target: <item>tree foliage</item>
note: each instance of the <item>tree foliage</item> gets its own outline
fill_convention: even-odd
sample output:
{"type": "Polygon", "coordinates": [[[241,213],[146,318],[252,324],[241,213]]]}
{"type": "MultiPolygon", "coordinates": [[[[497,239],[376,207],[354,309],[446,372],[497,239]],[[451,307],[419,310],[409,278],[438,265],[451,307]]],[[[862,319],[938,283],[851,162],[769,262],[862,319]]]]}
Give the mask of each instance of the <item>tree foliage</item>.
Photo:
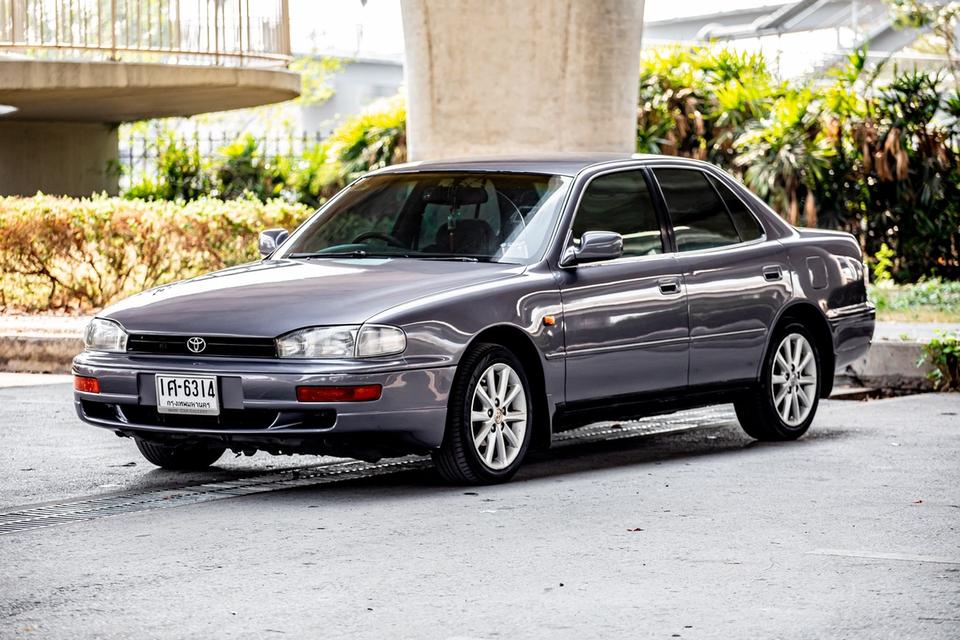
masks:
{"type": "Polygon", "coordinates": [[[825,80],[789,84],[775,80],[761,56],[704,46],[688,48],[671,48],[646,55],[641,68],[637,134],[637,151],[678,155],[709,161],[734,173],[791,223],[842,229],[857,235],[870,258],[887,245],[893,253],[890,270],[895,280],[914,280],[923,276],[960,277],[960,176],[957,157],[960,150],[960,95],[949,89],[944,74],[894,69],[891,81],[878,82],[879,67],[868,66],[866,51],[854,51],[844,65],[832,71],[825,80]]]}

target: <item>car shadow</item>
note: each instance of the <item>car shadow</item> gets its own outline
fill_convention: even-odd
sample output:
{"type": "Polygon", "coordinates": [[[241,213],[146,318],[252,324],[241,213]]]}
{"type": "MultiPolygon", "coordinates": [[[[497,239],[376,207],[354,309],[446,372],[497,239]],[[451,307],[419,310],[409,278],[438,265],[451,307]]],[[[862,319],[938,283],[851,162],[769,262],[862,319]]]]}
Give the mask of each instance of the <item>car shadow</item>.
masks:
{"type": "Polygon", "coordinates": [[[549,450],[532,452],[513,480],[508,484],[476,487],[446,483],[432,467],[348,480],[321,485],[284,489],[288,497],[313,498],[358,501],[381,501],[387,499],[414,499],[426,495],[460,493],[471,495],[482,492],[486,497],[505,488],[513,488],[527,484],[554,480],[579,474],[592,474],[614,469],[629,468],[639,474],[669,463],[690,461],[713,456],[742,456],[765,455],[781,448],[809,448],[821,446],[827,442],[849,436],[850,432],[837,428],[813,430],[797,441],[773,443],[753,441],[735,424],[699,428],[682,432],[643,435],[563,445],[549,450]]]}

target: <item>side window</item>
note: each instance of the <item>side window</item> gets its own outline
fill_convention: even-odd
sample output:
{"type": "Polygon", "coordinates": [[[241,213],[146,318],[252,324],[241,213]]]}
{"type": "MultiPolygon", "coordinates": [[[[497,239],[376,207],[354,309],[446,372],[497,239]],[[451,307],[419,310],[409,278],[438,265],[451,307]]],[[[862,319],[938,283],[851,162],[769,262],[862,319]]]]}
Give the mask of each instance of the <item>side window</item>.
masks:
{"type": "Polygon", "coordinates": [[[719,247],[739,243],[740,237],[725,206],[703,172],[689,169],[656,169],[654,172],[660,185],[672,222],[679,252],[719,247]]]}
{"type": "Polygon", "coordinates": [[[575,245],[579,244],[581,236],[587,231],[610,231],[618,233],[623,237],[623,256],[638,256],[663,253],[663,247],[660,228],[647,184],[641,171],[625,171],[599,176],[590,182],[581,200],[573,226],[573,240],[575,245]]]}
{"type": "Polygon", "coordinates": [[[732,218],[741,241],[746,242],[761,238],[764,232],[760,224],[741,199],[727,186],[710,175],[710,180],[719,193],[732,218]]]}

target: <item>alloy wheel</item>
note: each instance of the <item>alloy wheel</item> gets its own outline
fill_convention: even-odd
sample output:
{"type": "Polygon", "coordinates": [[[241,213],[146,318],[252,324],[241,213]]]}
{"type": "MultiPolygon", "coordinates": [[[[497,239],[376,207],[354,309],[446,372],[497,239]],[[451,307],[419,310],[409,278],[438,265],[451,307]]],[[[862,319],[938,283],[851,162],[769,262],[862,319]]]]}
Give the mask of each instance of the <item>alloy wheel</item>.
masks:
{"type": "Polygon", "coordinates": [[[516,371],[508,364],[497,362],[488,367],[478,380],[472,397],[470,420],[474,447],[485,465],[492,470],[500,470],[509,466],[517,457],[522,447],[527,426],[527,401],[522,381],[516,371]]]}
{"type": "Polygon", "coordinates": [[[817,365],[813,350],[806,337],[798,333],[790,333],[783,338],[777,349],[771,371],[771,383],[770,387],[774,406],[781,420],[787,425],[793,427],[801,425],[808,417],[814,405],[817,391],[817,365]]]}

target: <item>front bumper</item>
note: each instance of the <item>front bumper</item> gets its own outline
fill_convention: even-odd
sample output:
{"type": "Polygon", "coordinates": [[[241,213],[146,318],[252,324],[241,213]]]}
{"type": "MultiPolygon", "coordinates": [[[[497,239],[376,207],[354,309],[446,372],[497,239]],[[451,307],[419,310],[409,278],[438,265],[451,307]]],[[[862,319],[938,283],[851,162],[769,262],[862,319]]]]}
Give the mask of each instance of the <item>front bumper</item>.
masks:
{"type": "Polygon", "coordinates": [[[90,424],[128,434],[159,437],[186,436],[254,446],[259,443],[283,450],[285,444],[296,449],[316,438],[346,436],[374,440],[379,436],[401,438],[418,448],[437,448],[441,443],[445,425],[447,400],[456,367],[396,368],[396,362],[386,364],[387,371],[369,363],[352,364],[218,358],[146,357],[121,354],[98,354],[86,352],[74,358],[73,370],[76,375],[98,378],[101,393],[75,392],[75,406],[80,419],[90,424]],[[154,380],[155,373],[216,374],[218,377],[222,415],[215,417],[178,416],[157,413],[154,380]],[[296,400],[296,386],[359,385],[378,384],[384,388],[379,401],[329,403],[303,403],[296,400]]]}

